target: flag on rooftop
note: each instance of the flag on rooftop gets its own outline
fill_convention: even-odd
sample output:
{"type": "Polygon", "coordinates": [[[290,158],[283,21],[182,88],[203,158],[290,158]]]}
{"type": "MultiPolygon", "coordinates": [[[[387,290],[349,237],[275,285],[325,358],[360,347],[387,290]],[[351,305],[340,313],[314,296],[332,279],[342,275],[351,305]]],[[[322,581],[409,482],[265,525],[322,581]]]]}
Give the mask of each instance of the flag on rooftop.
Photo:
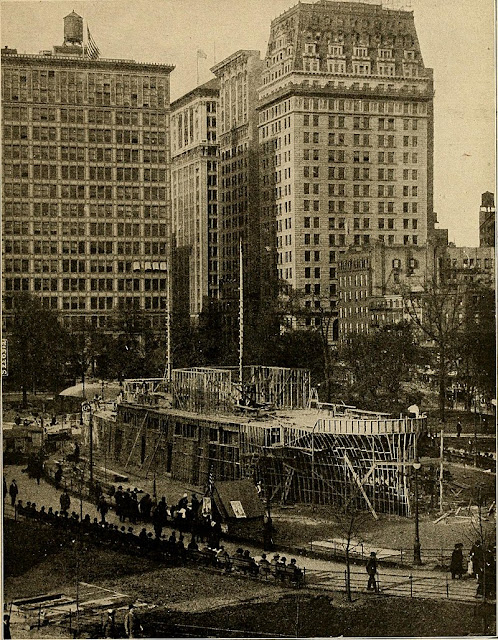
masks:
{"type": "Polygon", "coordinates": [[[91,35],[88,25],[87,26],[87,54],[90,59],[98,59],[100,55],[100,52],[96,44],[91,35]]]}
{"type": "Polygon", "coordinates": [[[197,52],[197,58],[202,59],[207,59],[207,55],[202,49],[198,49],[197,52]]]}

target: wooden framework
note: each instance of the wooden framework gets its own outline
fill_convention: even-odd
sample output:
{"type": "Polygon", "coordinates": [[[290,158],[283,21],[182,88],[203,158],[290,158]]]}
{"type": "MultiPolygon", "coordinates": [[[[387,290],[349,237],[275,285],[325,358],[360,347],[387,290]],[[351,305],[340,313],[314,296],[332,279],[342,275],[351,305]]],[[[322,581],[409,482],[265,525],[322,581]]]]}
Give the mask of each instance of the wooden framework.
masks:
{"type": "MultiPolygon", "coordinates": [[[[351,415],[332,417],[318,410],[284,411],[259,416],[249,415],[211,415],[207,412],[142,406],[126,403],[118,406],[116,421],[98,420],[99,426],[107,432],[97,439],[107,447],[106,455],[149,472],[168,473],[175,479],[202,487],[206,485],[210,472],[216,480],[232,480],[248,478],[263,485],[273,501],[315,504],[346,505],[353,509],[368,510],[376,517],[378,513],[411,515],[409,481],[416,452],[418,434],[426,430],[426,418],[391,419],[383,415],[356,411],[351,415]]],[[[229,380],[230,370],[215,370],[219,376],[195,376],[195,372],[182,373],[179,379],[195,382],[217,381],[220,387],[229,380]]],[[[206,395],[190,401],[190,406],[205,406],[206,395]]],[[[212,406],[223,396],[218,392],[212,406]]]]}
{"type": "Polygon", "coordinates": [[[239,369],[231,368],[221,368],[199,367],[173,370],[171,386],[174,408],[190,411],[213,413],[233,413],[236,409],[240,410],[253,408],[298,409],[307,407],[310,399],[310,371],[303,369],[295,369],[253,365],[242,368],[243,381],[241,385],[239,369]]]}

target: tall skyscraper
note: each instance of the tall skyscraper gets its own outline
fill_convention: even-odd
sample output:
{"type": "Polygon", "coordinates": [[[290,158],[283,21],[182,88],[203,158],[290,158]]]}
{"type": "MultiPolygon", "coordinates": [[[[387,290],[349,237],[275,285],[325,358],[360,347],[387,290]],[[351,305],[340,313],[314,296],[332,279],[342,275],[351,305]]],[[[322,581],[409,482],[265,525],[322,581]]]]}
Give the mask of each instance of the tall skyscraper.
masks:
{"type": "MultiPolygon", "coordinates": [[[[303,292],[307,325],[320,324],[323,310],[336,314],[338,288],[337,263],[348,245],[367,246],[373,242],[408,245],[423,245],[434,228],[433,197],[433,92],[432,71],[424,66],[412,12],[384,8],[378,4],[322,0],[313,4],[299,3],[272,21],[259,98],[260,183],[261,224],[274,239],[277,253],[278,278],[288,287],[303,292]]],[[[338,337],[335,322],[332,338],[338,337]]]]}
{"type": "Polygon", "coordinates": [[[213,79],[191,91],[171,104],[171,124],[172,140],[171,145],[172,235],[175,272],[185,276],[175,280],[173,287],[174,309],[195,321],[203,309],[205,298],[218,299],[219,290],[218,273],[219,256],[218,223],[218,168],[217,109],[219,93],[219,80],[213,79]]]}
{"type": "Polygon", "coordinates": [[[246,323],[248,328],[255,322],[259,309],[261,296],[260,287],[260,219],[259,196],[257,90],[260,84],[263,65],[258,51],[240,50],[214,66],[212,71],[220,81],[219,110],[217,119],[220,157],[218,191],[221,258],[219,262],[220,272],[220,297],[223,307],[225,320],[231,346],[235,348],[238,332],[239,292],[239,246],[242,241],[244,285],[244,303],[246,323]]]}
{"type": "Polygon", "coordinates": [[[3,216],[4,224],[3,265],[4,317],[8,326],[15,291],[26,291],[40,296],[46,307],[59,310],[68,325],[77,329],[86,318],[100,328],[106,328],[115,309],[144,309],[153,329],[160,330],[164,326],[168,301],[168,247],[170,208],[169,76],[174,67],[166,64],[143,64],[128,60],[99,59],[99,50],[91,38],[83,44],[83,19],[74,12],[64,19],[64,44],[36,55],[19,54],[15,49],[2,48],[3,132],[3,216]]]}

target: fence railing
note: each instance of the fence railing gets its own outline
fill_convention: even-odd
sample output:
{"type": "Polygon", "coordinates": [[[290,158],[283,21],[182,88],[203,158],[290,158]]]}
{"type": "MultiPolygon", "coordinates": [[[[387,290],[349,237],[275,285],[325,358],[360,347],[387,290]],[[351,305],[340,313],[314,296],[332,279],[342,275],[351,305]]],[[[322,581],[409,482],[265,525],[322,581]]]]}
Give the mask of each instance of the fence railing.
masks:
{"type": "MultiPolygon", "coordinates": [[[[424,564],[431,564],[443,567],[449,566],[451,558],[454,548],[433,548],[423,547],[421,551],[422,560],[424,564]]],[[[391,554],[384,551],[378,555],[380,561],[392,564],[409,565],[413,564],[414,554],[413,546],[404,548],[393,549],[391,554]]],[[[345,560],[346,556],[346,552],[344,547],[340,542],[328,541],[327,547],[320,547],[319,543],[310,542],[308,547],[311,553],[319,553],[328,558],[333,559],[345,560]]],[[[352,561],[366,562],[370,555],[370,552],[375,548],[372,544],[356,543],[352,543],[349,550],[349,555],[352,561]]],[[[464,569],[467,570],[467,566],[464,559],[464,569]]],[[[464,552],[464,558],[469,555],[464,552]]]]}
{"type": "MultiPolygon", "coordinates": [[[[380,570],[375,577],[376,591],[383,594],[410,597],[451,599],[461,601],[474,601],[476,596],[477,584],[476,580],[470,578],[453,581],[448,573],[437,576],[431,575],[423,576],[410,573],[403,574],[387,572],[380,570]]],[[[352,593],[366,592],[369,575],[364,571],[359,571],[352,567],[349,576],[347,569],[326,571],[306,569],[306,583],[308,587],[315,587],[340,591],[348,591],[348,582],[352,593]]]]}

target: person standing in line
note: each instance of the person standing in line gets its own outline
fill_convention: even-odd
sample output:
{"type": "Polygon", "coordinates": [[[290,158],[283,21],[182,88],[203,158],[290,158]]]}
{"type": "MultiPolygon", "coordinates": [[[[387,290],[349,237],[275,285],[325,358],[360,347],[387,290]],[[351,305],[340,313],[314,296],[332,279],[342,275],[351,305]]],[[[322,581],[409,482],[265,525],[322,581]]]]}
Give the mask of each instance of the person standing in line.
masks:
{"type": "Polygon", "coordinates": [[[64,491],[60,497],[60,502],[61,512],[68,512],[70,507],[70,503],[71,503],[69,495],[65,489],[64,491]]]}
{"type": "Polygon", "coordinates": [[[372,590],[377,591],[377,586],[376,577],[378,568],[377,563],[376,552],[371,552],[369,560],[367,561],[366,570],[369,576],[367,587],[367,590],[372,590]]]}
{"type": "Polygon", "coordinates": [[[97,509],[99,512],[101,516],[101,523],[105,523],[106,522],[105,518],[107,513],[109,509],[109,507],[105,499],[104,495],[101,495],[98,502],[97,509]]]}
{"type": "Polygon", "coordinates": [[[16,498],[19,492],[15,479],[13,479],[10,485],[9,490],[9,494],[11,499],[11,503],[12,507],[15,507],[16,502],[16,498]]]}
{"type": "Polygon", "coordinates": [[[456,427],[457,434],[457,438],[460,438],[462,431],[462,425],[460,421],[458,421],[456,427]]]}

